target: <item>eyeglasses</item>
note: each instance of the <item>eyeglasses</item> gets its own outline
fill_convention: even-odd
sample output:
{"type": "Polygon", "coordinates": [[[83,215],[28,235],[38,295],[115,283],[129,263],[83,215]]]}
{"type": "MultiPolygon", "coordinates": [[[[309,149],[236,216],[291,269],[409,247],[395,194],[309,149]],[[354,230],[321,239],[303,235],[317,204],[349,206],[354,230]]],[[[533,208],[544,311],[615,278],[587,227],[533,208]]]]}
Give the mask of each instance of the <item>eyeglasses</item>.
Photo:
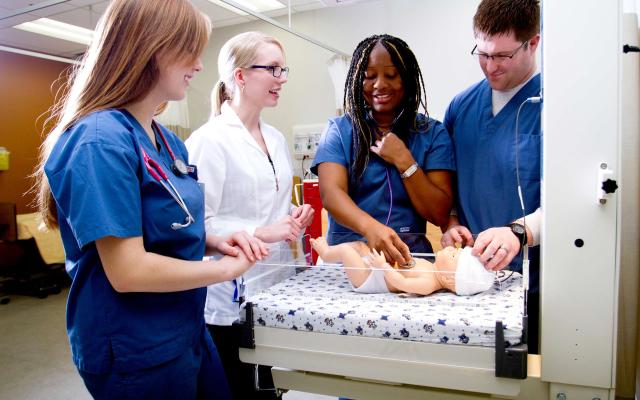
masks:
{"type": "Polygon", "coordinates": [[[251,65],[250,68],[255,69],[264,69],[270,71],[275,78],[281,78],[279,77],[287,78],[289,71],[289,67],[272,66],[266,65],[251,65]]]}
{"type": "Polygon", "coordinates": [[[496,54],[492,55],[485,53],[477,51],[477,43],[471,51],[471,55],[478,57],[481,62],[487,62],[489,59],[496,63],[502,63],[507,60],[511,60],[517,53],[521,49],[527,47],[529,40],[523,42],[520,46],[511,52],[507,54],[496,54]]]}

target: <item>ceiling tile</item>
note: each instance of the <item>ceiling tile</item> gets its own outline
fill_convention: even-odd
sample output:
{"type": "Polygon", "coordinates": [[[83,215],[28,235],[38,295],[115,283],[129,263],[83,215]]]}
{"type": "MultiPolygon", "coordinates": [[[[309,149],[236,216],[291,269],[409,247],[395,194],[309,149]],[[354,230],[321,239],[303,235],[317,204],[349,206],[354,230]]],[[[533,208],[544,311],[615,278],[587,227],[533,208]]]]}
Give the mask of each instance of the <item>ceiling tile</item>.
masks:
{"type": "Polygon", "coordinates": [[[43,3],[43,1],[41,0],[40,1],[36,0],[3,0],[2,2],[2,6],[6,8],[11,10],[15,10],[25,8],[35,4],[43,3]]]}
{"type": "Polygon", "coordinates": [[[0,21],[0,28],[6,28],[14,26],[22,23],[31,21],[38,18],[37,16],[29,14],[22,14],[17,16],[1,20],[0,21]]]}
{"type": "Polygon", "coordinates": [[[67,3],[58,4],[53,6],[45,7],[31,12],[29,13],[40,17],[49,17],[49,16],[68,11],[75,9],[75,7],[67,3]]]}
{"type": "Polygon", "coordinates": [[[13,28],[0,29],[0,45],[19,48],[27,50],[42,52],[48,54],[58,55],[64,52],[69,52],[78,53],[83,51],[86,47],[80,44],[70,42],[28,32],[21,31],[13,28]]]}
{"type": "Polygon", "coordinates": [[[48,17],[57,21],[66,23],[74,25],[93,30],[95,27],[99,18],[98,14],[90,12],[87,8],[74,8],[72,10],[50,16],[48,17]]]}
{"type": "Polygon", "coordinates": [[[70,0],[68,3],[74,6],[79,7],[83,7],[91,5],[98,3],[102,3],[106,1],[102,0],[70,0]]]}

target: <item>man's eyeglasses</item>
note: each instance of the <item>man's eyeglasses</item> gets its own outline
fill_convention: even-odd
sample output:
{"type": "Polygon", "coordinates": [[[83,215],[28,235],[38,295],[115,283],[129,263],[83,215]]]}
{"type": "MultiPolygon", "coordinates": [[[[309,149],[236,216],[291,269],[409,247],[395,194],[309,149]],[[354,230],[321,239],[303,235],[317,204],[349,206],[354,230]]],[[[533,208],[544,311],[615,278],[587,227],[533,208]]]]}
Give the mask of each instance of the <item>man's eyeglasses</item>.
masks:
{"type": "Polygon", "coordinates": [[[494,54],[492,55],[485,53],[477,51],[477,45],[475,45],[471,52],[472,55],[478,57],[480,61],[485,62],[489,60],[489,59],[497,63],[501,63],[511,59],[517,54],[519,50],[528,46],[528,40],[523,42],[519,47],[509,53],[503,54],[494,54]]]}
{"type": "Polygon", "coordinates": [[[255,69],[265,69],[271,72],[274,77],[278,78],[283,77],[283,78],[287,78],[289,71],[289,67],[272,66],[266,65],[251,65],[250,68],[255,69]]]}

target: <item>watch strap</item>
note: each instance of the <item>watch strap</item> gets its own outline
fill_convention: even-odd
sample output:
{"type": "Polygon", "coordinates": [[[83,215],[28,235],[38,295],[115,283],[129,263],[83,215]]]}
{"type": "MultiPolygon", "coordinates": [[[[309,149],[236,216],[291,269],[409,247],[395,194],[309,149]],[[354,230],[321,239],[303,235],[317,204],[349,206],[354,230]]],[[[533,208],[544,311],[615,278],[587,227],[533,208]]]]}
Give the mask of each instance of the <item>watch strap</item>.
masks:
{"type": "Polygon", "coordinates": [[[527,242],[527,237],[526,230],[525,226],[517,222],[513,222],[506,226],[509,227],[514,235],[516,236],[522,248],[527,242]]]}

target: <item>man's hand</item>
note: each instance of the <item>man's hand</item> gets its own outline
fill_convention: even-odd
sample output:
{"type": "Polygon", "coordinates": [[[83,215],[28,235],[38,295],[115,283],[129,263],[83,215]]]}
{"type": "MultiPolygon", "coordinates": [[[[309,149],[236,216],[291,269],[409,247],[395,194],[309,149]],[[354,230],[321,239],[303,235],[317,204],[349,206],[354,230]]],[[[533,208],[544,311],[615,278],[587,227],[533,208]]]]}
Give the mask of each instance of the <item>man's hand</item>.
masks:
{"type": "Polygon", "coordinates": [[[477,256],[487,269],[495,271],[505,268],[518,253],[520,250],[520,243],[509,227],[494,227],[481,232],[478,236],[472,250],[472,255],[477,256]]]}

